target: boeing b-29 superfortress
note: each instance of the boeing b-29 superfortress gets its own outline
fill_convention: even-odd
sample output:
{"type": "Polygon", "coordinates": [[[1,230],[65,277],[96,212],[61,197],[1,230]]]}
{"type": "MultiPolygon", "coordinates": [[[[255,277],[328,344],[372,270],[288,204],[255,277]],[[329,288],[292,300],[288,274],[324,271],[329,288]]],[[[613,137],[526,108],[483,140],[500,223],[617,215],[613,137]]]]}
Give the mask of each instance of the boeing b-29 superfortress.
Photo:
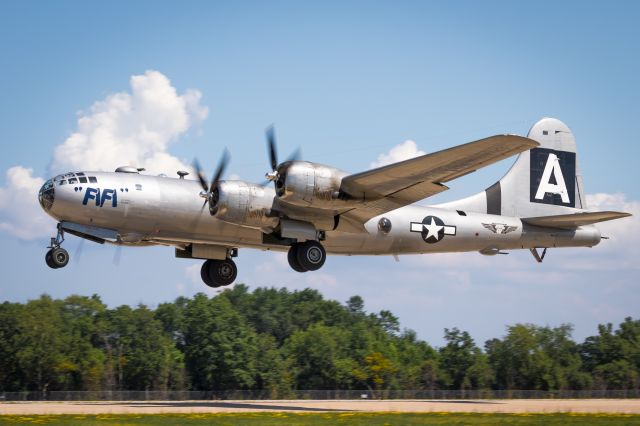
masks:
{"type": "Polygon", "coordinates": [[[113,172],[70,172],[46,181],[38,194],[41,207],[59,222],[45,259],[51,269],[67,266],[69,255],[61,246],[66,233],[99,243],[135,246],[162,245],[175,247],[176,257],[204,259],[200,275],[207,286],[218,287],[232,284],[238,274],[234,259],[240,248],[287,251],[290,266],[300,273],[321,269],[328,253],[339,255],[391,255],[477,251],[485,255],[495,255],[506,250],[529,249],[539,263],[549,247],[590,247],[598,244],[602,238],[594,223],[625,217],[629,213],[587,210],[584,188],[577,161],[575,139],[569,128],[558,119],[546,118],[537,122],[526,136],[499,135],[359,173],[351,174],[332,167],[293,158],[278,164],[273,128],[266,131],[272,172],[265,174],[274,186],[222,179],[228,157],[225,153],[210,183],[206,182],[196,161],[197,180],[184,179],[186,172],[178,171],[179,178],[143,175],[136,167],[120,167],[113,172]],[[502,179],[482,192],[464,199],[429,207],[411,205],[448,189],[445,183],[518,153],[515,163],[502,179]]]}

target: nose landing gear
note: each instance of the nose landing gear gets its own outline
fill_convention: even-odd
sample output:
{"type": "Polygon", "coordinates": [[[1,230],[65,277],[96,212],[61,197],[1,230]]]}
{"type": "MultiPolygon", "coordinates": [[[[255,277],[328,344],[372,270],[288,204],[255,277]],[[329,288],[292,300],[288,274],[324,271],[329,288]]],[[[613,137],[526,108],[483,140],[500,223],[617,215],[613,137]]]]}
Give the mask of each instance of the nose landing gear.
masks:
{"type": "Polygon", "coordinates": [[[56,269],[64,267],[68,264],[69,260],[69,254],[61,245],[64,241],[64,232],[59,223],[57,229],[58,227],[57,235],[55,238],[51,238],[51,242],[48,250],[45,256],[45,260],[47,265],[52,269],[56,269]]]}

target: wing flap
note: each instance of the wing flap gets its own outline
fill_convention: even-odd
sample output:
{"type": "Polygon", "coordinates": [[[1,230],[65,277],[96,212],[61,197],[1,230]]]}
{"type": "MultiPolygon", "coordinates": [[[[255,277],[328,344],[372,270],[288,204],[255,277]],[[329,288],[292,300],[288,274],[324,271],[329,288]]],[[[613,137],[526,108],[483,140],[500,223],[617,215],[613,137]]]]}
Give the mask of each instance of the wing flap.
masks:
{"type": "Polygon", "coordinates": [[[631,216],[631,213],[607,211],[602,211],[600,212],[584,212],[572,214],[539,217],[521,218],[522,222],[530,225],[553,228],[570,229],[576,228],[580,226],[592,224],[631,216]]]}
{"type": "Polygon", "coordinates": [[[349,226],[348,230],[345,226],[339,226],[338,229],[347,232],[365,232],[364,223],[371,218],[399,208],[412,203],[416,200],[425,198],[425,194],[431,196],[448,189],[447,186],[430,182],[421,182],[394,193],[386,197],[370,201],[366,201],[361,205],[340,215],[341,219],[340,224],[343,224],[343,219],[347,219],[349,226]]]}

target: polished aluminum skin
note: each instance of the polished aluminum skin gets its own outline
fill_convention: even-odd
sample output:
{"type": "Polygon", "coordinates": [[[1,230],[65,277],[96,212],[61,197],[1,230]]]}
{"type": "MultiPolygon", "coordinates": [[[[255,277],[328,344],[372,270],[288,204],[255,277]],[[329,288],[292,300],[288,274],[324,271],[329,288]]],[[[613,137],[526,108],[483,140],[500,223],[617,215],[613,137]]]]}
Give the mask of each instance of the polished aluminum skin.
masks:
{"type": "Polygon", "coordinates": [[[534,226],[527,222],[527,217],[560,215],[586,212],[582,180],[576,165],[570,193],[579,199],[568,208],[565,201],[569,193],[553,180],[545,181],[541,197],[538,182],[533,183],[534,172],[545,177],[559,167],[553,161],[565,161],[563,157],[547,152],[565,152],[568,159],[575,158],[575,141],[568,127],[556,119],[543,119],[532,128],[529,137],[499,136],[354,175],[331,167],[303,161],[284,162],[279,174],[273,174],[275,185],[260,186],[249,182],[222,180],[212,190],[208,209],[198,181],[174,177],[145,175],[130,167],[120,168],[118,172],[83,172],[61,175],[47,181],[38,196],[43,209],[67,228],[117,244],[136,245],[167,245],[182,249],[198,246],[200,253],[218,253],[214,247],[288,251],[293,235],[299,240],[318,239],[329,254],[356,255],[389,255],[475,251],[491,256],[506,250],[557,247],[590,247],[599,244],[601,236],[595,225],[568,226],[558,227],[534,226]],[[519,158],[504,178],[486,191],[463,200],[432,207],[412,205],[418,200],[446,189],[445,182],[519,152],[519,158]],[[530,150],[542,149],[548,164],[535,165],[530,158],[530,150]]]}

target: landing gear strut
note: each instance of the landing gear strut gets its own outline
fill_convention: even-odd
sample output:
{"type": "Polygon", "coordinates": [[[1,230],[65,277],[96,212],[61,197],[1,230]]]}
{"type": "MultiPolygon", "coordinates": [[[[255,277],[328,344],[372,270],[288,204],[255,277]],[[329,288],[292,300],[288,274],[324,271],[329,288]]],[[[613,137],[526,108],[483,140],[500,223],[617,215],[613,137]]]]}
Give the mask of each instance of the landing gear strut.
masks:
{"type": "Polygon", "coordinates": [[[64,232],[59,223],[57,229],[58,229],[57,234],[55,238],[51,238],[51,242],[48,250],[45,256],[45,260],[47,265],[52,269],[56,269],[64,267],[68,264],[69,260],[69,255],[67,251],[60,246],[64,241],[64,232]]]}
{"type": "Polygon", "coordinates": [[[300,272],[314,271],[320,269],[324,264],[326,260],[326,251],[320,242],[312,240],[308,240],[302,243],[295,243],[291,245],[288,254],[288,261],[290,265],[295,271],[300,272]]]}
{"type": "Polygon", "coordinates": [[[233,283],[237,276],[237,268],[235,262],[231,259],[220,260],[210,259],[204,262],[201,269],[201,278],[208,287],[216,288],[229,285],[233,283]]]}

